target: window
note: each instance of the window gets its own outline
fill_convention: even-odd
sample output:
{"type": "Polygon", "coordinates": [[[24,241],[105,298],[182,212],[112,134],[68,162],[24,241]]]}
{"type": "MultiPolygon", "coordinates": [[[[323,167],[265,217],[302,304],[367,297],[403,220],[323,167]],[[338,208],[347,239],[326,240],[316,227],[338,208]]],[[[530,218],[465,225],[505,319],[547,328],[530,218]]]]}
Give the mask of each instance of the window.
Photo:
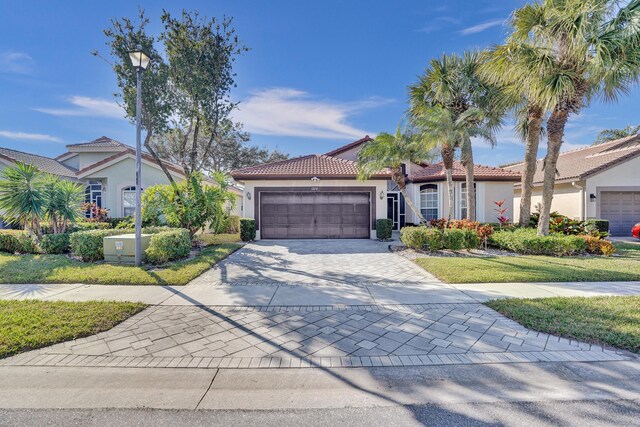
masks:
{"type": "Polygon", "coordinates": [[[122,196],[123,216],[127,217],[128,216],[133,216],[135,213],[135,202],[136,186],[131,186],[129,187],[125,187],[122,191],[122,196]]]}
{"type": "MultiPolygon", "coordinates": [[[[102,208],[102,183],[99,181],[89,181],[85,189],[85,202],[95,204],[98,208],[102,208]]],[[[90,218],[93,212],[89,209],[85,214],[87,218],[90,218]]]]}
{"type": "MultiPolygon", "coordinates": [[[[460,198],[460,218],[463,219],[467,218],[467,199],[466,201],[467,194],[466,183],[462,183],[461,185],[460,198]]],[[[475,189],[475,182],[474,184],[474,191],[475,189]]]]}
{"type": "Polygon", "coordinates": [[[420,206],[421,212],[425,219],[428,221],[432,219],[438,219],[439,215],[438,208],[439,203],[438,198],[438,193],[437,186],[432,184],[429,184],[421,186],[420,197],[420,206]]]}

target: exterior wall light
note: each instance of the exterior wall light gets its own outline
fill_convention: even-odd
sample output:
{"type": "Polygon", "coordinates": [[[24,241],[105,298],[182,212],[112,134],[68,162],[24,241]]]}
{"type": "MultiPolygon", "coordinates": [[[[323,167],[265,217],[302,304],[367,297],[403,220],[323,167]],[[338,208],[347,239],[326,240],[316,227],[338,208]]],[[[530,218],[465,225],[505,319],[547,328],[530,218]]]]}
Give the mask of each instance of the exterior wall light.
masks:
{"type": "Polygon", "coordinates": [[[385,192],[382,190],[381,189],[380,196],[380,200],[383,200],[385,196],[385,192]]]}
{"type": "Polygon", "coordinates": [[[251,194],[252,193],[248,192],[246,194],[248,200],[251,200],[251,194]]]}
{"type": "Polygon", "coordinates": [[[590,195],[590,200],[591,202],[595,202],[596,200],[596,195],[592,193],[590,195]]]}

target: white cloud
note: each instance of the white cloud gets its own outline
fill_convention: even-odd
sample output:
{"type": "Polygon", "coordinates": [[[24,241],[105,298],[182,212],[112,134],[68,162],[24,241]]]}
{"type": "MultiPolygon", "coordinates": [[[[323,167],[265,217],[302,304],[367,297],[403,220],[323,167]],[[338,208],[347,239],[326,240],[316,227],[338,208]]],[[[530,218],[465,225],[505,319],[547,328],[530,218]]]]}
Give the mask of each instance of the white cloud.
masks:
{"type": "Polygon", "coordinates": [[[504,22],[504,20],[500,19],[498,20],[494,20],[486,22],[473,26],[463,29],[459,33],[464,36],[478,33],[486,30],[493,27],[502,25],[504,22]]]}
{"type": "Polygon", "coordinates": [[[35,62],[31,56],[25,53],[21,52],[8,51],[6,52],[0,53],[0,72],[22,74],[30,74],[32,71],[32,67],[35,62]]]}
{"type": "Polygon", "coordinates": [[[8,139],[17,140],[30,140],[41,141],[58,142],[62,142],[62,140],[56,137],[49,135],[45,134],[31,133],[20,132],[10,131],[4,131],[0,130],[0,136],[8,139]]]}
{"type": "Polygon", "coordinates": [[[460,20],[456,18],[448,16],[441,16],[443,17],[438,17],[425,26],[416,30],[416,32],[429,33],[440,30],[449,25],[460,25],[460,20]]]}
{"type": "Polygon", "coordinates": [[[96,117],[125,118],[125,112],[115,101],[103,99],[80,96],[71,96],[68,100],[73,107],[69,108],[35,108],[36,111],[56,116],[87,116],[96,117]]]}
{"type": "Polygon", "coordinates": [[[360,138],[369,132],[346,123],[348,118],[362,110],[369,109],[391,102],[385,99],[373,98],[355,102],[339,102],[314,98],[307,92],[290,88],[272,88],[253,92],[247,99],[240,103],[238,111],[234,113],[235,119],[243,123],[247,130],[256,134],[321,138],[360,138]]]}

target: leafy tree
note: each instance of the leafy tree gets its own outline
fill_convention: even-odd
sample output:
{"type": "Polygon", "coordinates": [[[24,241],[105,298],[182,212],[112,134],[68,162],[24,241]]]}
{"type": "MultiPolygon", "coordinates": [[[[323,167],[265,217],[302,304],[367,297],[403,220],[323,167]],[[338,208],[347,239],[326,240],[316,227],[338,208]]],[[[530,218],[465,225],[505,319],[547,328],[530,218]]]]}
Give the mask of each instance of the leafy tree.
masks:
{"type": "Polygon", "coordinates": [[[198,231],[225,215],[225,204],[235,202],[235,195],[227,189],[227,184],[223,174],[215,174],[215,183],[209,183],[205,181],[205,176],[196,171],[186,180],[177,183],[178,192],[181,196],[181,204],[177,200],[177,195],[171,185],[156,185],[148,188],[143,192],[142,205],[142,218],[144,223],[148,225],[158,225],[165,223],[170,226],[188,229],[192,236],[198,231]]]}
{"type": "MultiPolygon", "coordinates": [[[[231,113],[237,106],[230,100],[230,91],[235,85],[234,62],[237,56],[247,50],[239,41],[230,18],[204,20],[195,12],[184,11],[177,19],[165,10],[161,18],[163,29],[158,39],[165,46],[162,54],[154,48],[155,38],[146,33],[150,21],[141,9],[137,24],[128,18],[114,19],[111,27],[104,31],[115,63],[114,67],[121,92],[119,96],[128,117],[135,121],[136,83],[135,70],[131,67],[128,52],[137,46],[142,47],[152,59],[150,68],[143,73],[143,126],[146,131],[145,146],[162,167],[161,157],[158,152],[168,139],[177,138],[175,146],[164,151],[174,151],[174,158],[184,169],[188,176],[202,170],[206,165],[215,144],[228,137],[230,132],[236,127],[231,120],[231,113]]],[[[163,167],[169,181],[175,184],[171,174],[163,167]]]]}
{"type": "MultiPolygon", "coordinates": [[[[500,89],[482,79],[478,70],[481,63],[480,54],[476,51],[469,51],[461,55],[443,55],[441,59],[433,59],[417,83],[409,87],[410,105],[409,113],[412,118],[423,116],[433,107],[438,107],[449,111],[451,122],[467,129],[453,145],[442,145],[448,149],[443,152],[443,163],[450,174],[456,149],[461,148],[461,161],[465,168],[467,189],[474,189],[474,165],[471,138],[476,133],[486,135],[488,130],[492,133],[501,125],[505,112],[505,106],[500,89]],[[458,120],[470,109],[476,110],[467,116],[462,120],[458,120]]],[[[476,200],[474,191],[467,191],[467,218],[475,221],[476,200]]],[[[490,141],[494,141],[493,136],[490,141]]]]}
{"type": "Polygon", "coordinates": [[[47,201],[44,189],[45,183],[45,176],[37,167],[18,161],[14,166],[4,168],[0,174],[0,209],[5,211],[4,217],[12,224],[23,226],[31,233],[35,233],[39,237],[43,236],[39,221],[43,217],[47,201]]]}
{"type": "Polygon", "coordinates": [[[427,225],[427,222],[406,191],[406,180],[402,165],[409,161],[420,164],[431,160],[432,154],[411,130],[405,129],[400,124],[394,134],[381,133],[373,140],[364,145],[358,154],[358,178],[364,180],[387,168],[391,170],[392,180],[396,183],[408,206],[414,213],[421,223],[427,225]]]}
{"type": "MultiPolygon", "coordinates": [[[[289,156],[276,150],[272,151],[259,147],[246,145],[250,135],[242,131],[241,125],[228,122],[225,130],[220,132],[221,136],[210,148],[208,157],[203,164],[203,170],[210,172],[228,172],[235,169],[281,160],[286,160],[289,156]]],[[[180,163],[180,147],[184,137],[182,129],[175,129],[162,136],[161,140],[151,142],[159,156],[180,163]]],[[[199,137],[198,145],[202,148],[208,144],[207,138],[199,137]]]]}
{"type": "Polygon", "coordinates": [[[606,129],[601,131],[594,142],[593,145],[601,144],[606,142],[623,138],[630,136],[637,135],[640,131],[640,125],[632,126],[634,125],[629,125],[622,129],[606,129]]]}
{"type": "Polygon", "coordinates": [[[533,88],[536,100],[543,106],[549,106],[550,115],[546,122],[547,142],[547,153],[543,162],[544,174],[542,209],[538,226],[538,234],[546,236],[549,232],[549,223],[554,190],[557,161],[563,140],[565,127],[570,115],[579,113],[588,102],[598,96],[608,101],[613,101],[622,93],[626,93],[631,85],[637,81],[640,70],[640,0],[634,0],[622,7],[617,0],[547,0],[520,8],[514,16],[512,39],[529,47],[523,66],[529,67],[535,73],[520,73],[516,76],[522,80],[522,84],[533,88]]]}

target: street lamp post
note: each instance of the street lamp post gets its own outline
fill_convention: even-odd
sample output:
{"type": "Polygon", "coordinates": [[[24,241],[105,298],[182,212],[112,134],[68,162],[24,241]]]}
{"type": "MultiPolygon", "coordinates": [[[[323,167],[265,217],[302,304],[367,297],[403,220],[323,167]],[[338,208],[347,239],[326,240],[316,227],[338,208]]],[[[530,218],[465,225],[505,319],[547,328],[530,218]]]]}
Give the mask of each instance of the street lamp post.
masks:
{"type": "Polygon", "coordinates": [[[140,266],[142,262],[141,221],[141,148],[141,112],[142,108],[141,104],[142,76],[142,72],[149,66],[150,58],[140,49],[129,52],[129,54],[132,64],[136,71],[137,85],[136,112],[136,147],[135,170],[135,265],[140,266]]]}

